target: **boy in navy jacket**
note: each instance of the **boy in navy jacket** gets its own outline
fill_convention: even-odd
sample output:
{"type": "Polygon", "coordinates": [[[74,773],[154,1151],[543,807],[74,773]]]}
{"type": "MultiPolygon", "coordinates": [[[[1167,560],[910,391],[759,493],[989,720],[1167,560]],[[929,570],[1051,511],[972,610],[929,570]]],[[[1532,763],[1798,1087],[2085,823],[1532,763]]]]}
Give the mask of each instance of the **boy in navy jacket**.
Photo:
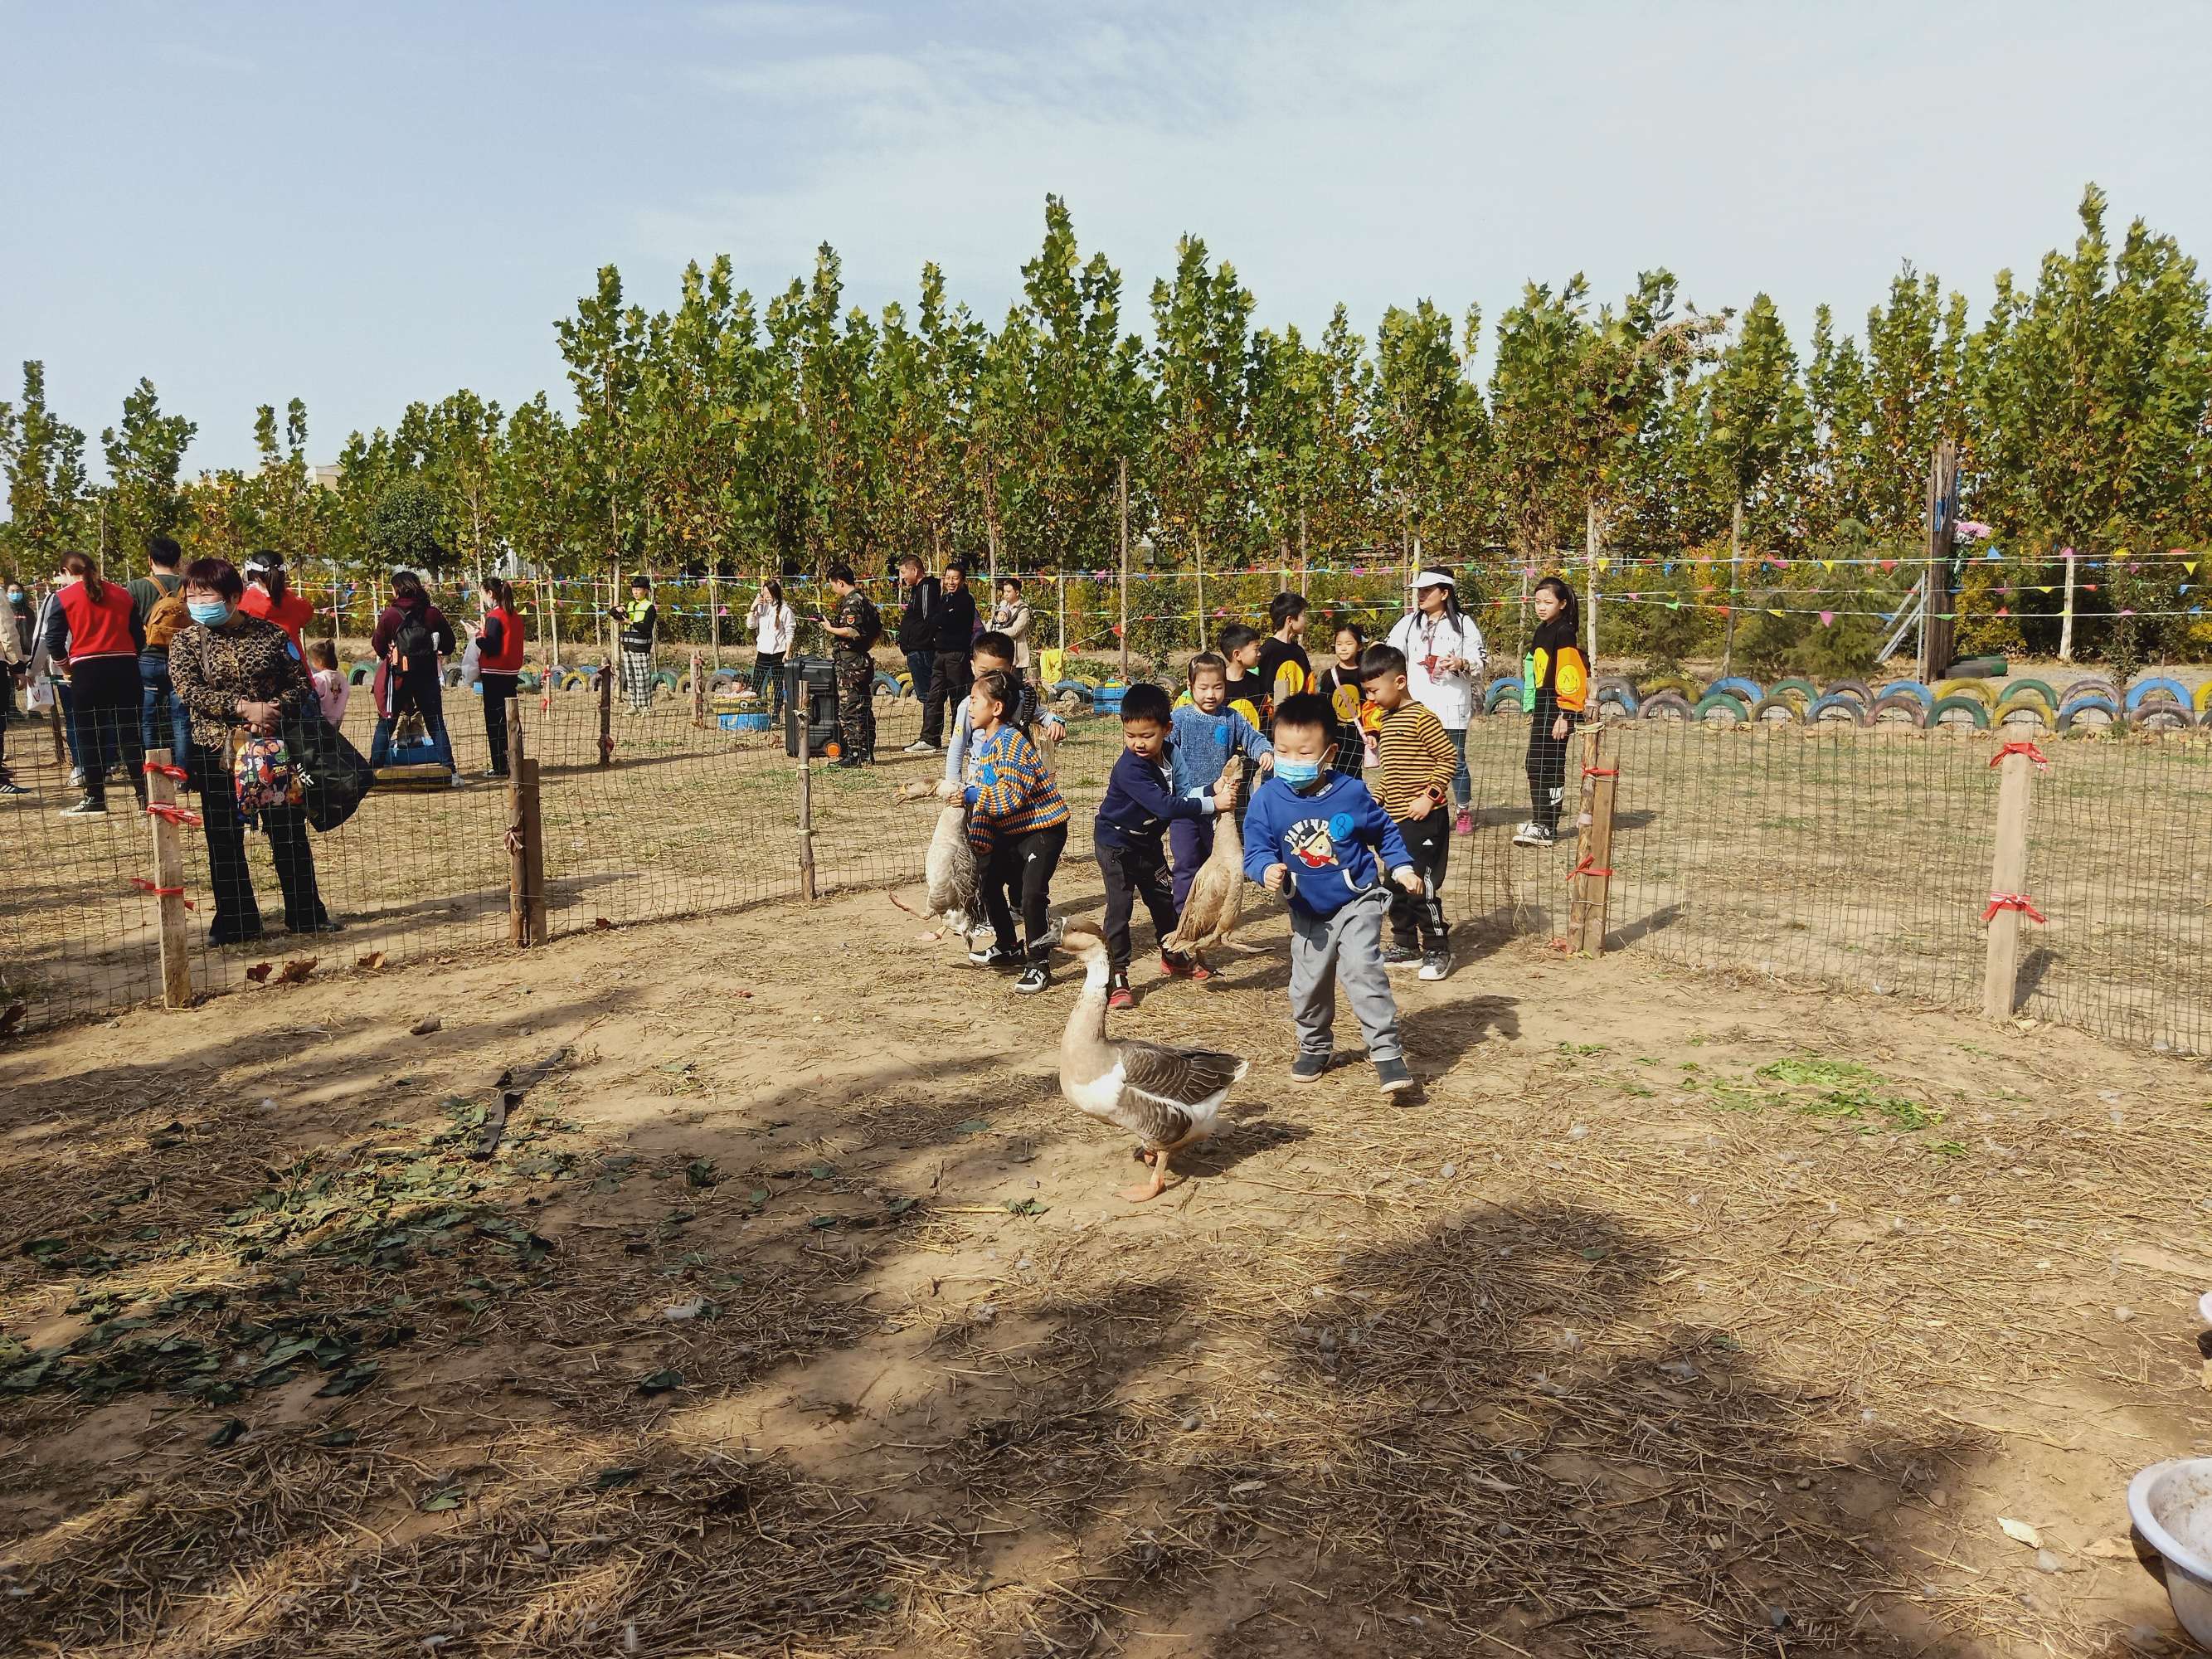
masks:
{"type": "MultiPolygon", "coordinates": [[[[1139,683],[1127,687],[1121,709],[1125,747],[1113,768],[1094,825],[1094,848],[1105,887],[1104,925],[1110,971],[1108,1008],[1128,1008],[1134,1004],[1127,974],[1132,952],[1130,924],[1135,901],[1143,898],[1158,939],[1164,941],[1177,925],[1178,908],[1170,883],[1163,838],[1171,820],[1208,820],[1233,804],[1234,785],[1224,776],[1211,794],[1180,795],[1174,787],[1169,753],[1172,713],[1167,692],[1157,685],[1139,683]]],[[[1171,975],[1183,970],[1185,963],[1162,948],[1162,969],[1171,975]]]]}
{"type": "Polygon", "coordinates": [[[1390,907],[1383,874],[1416,896],[1423,890],[1421,878],[1398,830],[1364,782],[1334,774],[1325,765],[1336,724],[1331,706],[1316,694],[1290,696],[1275,713],[1273,774],[1255,793],[1243,823],[1246,877],[1287,896],[1292,933],[1290,995],[1299,1047],[1291,1073],[1294,1082],[1316,1081],[1332,1063],[1336,981],[1340,980],[1362,1027],[1382,1091],[1394,1094],[1413,1086],[1400,1040],[1398,1013],[1382,956],[1382,931],[1390,907]]]}

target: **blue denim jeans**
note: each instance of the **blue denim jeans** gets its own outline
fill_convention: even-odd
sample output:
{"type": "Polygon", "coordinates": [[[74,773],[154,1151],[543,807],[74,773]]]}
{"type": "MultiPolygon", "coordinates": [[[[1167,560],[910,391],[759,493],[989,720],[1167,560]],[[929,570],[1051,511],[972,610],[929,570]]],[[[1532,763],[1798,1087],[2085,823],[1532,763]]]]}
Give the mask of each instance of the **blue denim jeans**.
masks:
{"type": "Polygon", "coordinates": [[[174,693],[167,652],[146,652],[137,658],[142,691],[141,733],[143,748],[149,751],[165,746],[170,749],[173,763],[182,767],[191,747],[188,715],[182,700],[174,693]]]}

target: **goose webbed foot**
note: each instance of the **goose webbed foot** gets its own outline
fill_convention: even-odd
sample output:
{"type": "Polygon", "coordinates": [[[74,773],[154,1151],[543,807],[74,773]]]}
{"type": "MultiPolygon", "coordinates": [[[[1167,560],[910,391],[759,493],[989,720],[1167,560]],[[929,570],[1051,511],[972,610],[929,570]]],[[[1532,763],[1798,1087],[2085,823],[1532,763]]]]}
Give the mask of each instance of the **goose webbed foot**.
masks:
{"type": "Polygon", "coordinates": [[[1167,1184],[1170,1160],[1168,1152],[1164,1150],[1148,1156],[1152,1164],[1152,1179],[1149,1183],[1140,1183],[1123,1190],[1121,1196],[1130,1202],[1144,1202],[1158,1196],[1167,1184]]]}

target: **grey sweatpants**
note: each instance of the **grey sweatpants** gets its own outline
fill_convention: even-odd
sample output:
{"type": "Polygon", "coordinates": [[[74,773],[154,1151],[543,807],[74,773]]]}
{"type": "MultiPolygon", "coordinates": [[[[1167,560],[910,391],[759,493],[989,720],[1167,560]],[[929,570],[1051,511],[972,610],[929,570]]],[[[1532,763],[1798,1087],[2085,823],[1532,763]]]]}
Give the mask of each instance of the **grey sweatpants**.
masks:
{"type": "Polygon", "coordinates": [[[1291,944],[1290,998],[1301,1054],[1324,1054],[1332,1052],[1336,983],[1340,980],[1366,1038],[1369,1057],[1376,1061],[1402,1058],[1398,1012],[1381,955],[1382,927],[1390,905],[1387,890],[1379,885],[1363,893],[1331,916],[1317,917],[1296,903],[1291,904],[1291,944]]]}

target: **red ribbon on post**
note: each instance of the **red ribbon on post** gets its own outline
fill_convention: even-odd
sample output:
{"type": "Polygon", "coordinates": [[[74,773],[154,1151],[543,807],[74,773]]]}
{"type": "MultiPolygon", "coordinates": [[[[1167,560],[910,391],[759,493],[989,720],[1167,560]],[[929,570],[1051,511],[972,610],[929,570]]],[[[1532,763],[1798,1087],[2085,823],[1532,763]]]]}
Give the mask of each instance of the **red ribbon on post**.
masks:
{"type": "MultiPolygon", "coordinates": [[[[133,887],[155,896],[182,896],[185,890],[182,887],[162,887],[146,878],[131,876],[128,880],[133,887]]],[[[196,904],[186,896],[183,901],[185,908],[196,909],[196,904]]]]}
{"type": "Polygon", "coordinates": [[[185,782],[189,781],[189,776],[185,769],[173,764],[163,763],[148,760],[143,763],[142,769],[148,775],[165,775],[177,781],[185,782]]]}
{"type": "Polygon", "coordinates": [[[2002,744],[1990,763],[1995,769],[2008,756],[2014,754],[2024,754],[2041,770],[2048,770],[2050,763],[2033,741],[2024,740],[2010,740],[2002,744]]]}
{"type": "Polygon", "coordinates": [[[191,827],[200,827],[203,821],[199,814],[169,803],[149,802],[143,809],[148,815],[159,817],[176,824],[191,827]]]}
{"type": "Polygon", "coordinates": [[[2027,895],[2017,893],[1991,893],[1981,919],[1985,925],[2002,911],[2016,911],[2023,914],[2039,924],[2047,924],[2047,919],[2039,911],[2027,895]]]}
{"type": "Polygon", "coordinates": [[[1593,858],[1585,855],[1568,874],[1565,879],[1571,883],[1579,877],[1585,875],[1609,878],[1613,874],[1613,869],[1595,866],[1593,858]]]}

